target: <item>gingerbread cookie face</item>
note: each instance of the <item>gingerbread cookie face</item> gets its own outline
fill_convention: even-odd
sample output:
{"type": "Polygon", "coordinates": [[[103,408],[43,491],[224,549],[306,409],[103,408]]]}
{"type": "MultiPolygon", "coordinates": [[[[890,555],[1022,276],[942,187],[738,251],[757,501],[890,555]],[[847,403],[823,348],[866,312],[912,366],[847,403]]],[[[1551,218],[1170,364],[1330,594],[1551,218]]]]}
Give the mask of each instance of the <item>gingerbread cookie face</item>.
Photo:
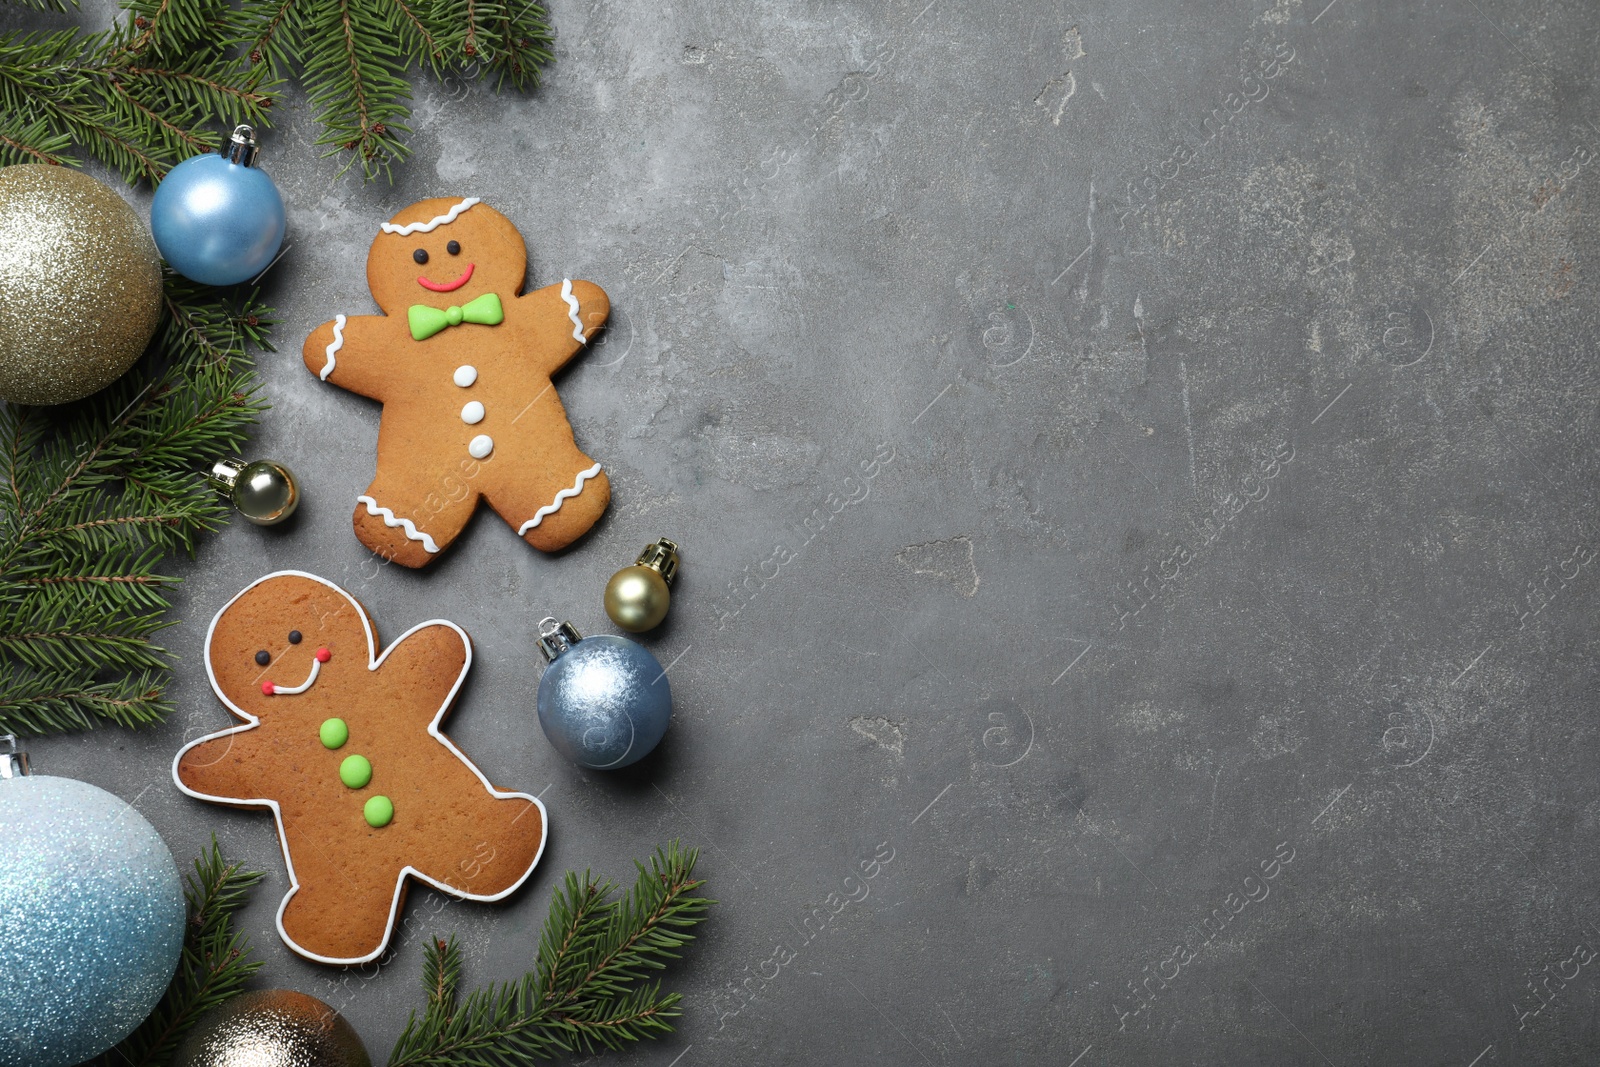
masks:
{"type": "Polygon", "coordinates": [[[383,224],[369,251],[367,270],[369,287],[376,302],[388,316],[406,319],[409,306],[420,303],[440,306],[463,305],[492,292],[507,300],[521,291],[526,275],[526,244],[509,218],[475,198],[435,198],[417,202],[394,218],[422,218],[417,222],[383,224]]]}
{"type": "Polygon", "coordinates": [[[530,545],[549,552],[565,547],[592,527],[609,502],[609,481],[600,465],[579,450],[550,377],[584,347],[609,314],[609,301],[598,285],[569,279],[522,295],[527,247],[511,221],[476,198],[433,198],[409,206],[380,227],[367,258],[368,285],[384,315],[338,317],[314,331],[303,348],[304,363],[318,378],[382,402],[376,479],[357,500],[352,520],[358,538],[376,553],[408,567],[424,567],[449,547],[484,499],[530,545]]]}
{"type": "Polygon", "coordinates": [[[347,592],[317,576],[290,571],[269,574],[245,589],[219,611],[208,632],[205,661],[214,691],[242,725],[201,738],[179,750],[172,768],[179,789],[198,799],[274,812],[291,886],[277,912],[278,933],[293,950],[319,963],[356,964],[376,959],[387,947],[410,880],[416,879],[464,900],[495,901],[510,895],[528,878],[542,854],[547,834],[546,810],[534,796],[497,790],[440,729],[471,664],[471,642],[460,628],[442,619],[416,625],[379,653],[377,634],[364,609],[347,592]]]}

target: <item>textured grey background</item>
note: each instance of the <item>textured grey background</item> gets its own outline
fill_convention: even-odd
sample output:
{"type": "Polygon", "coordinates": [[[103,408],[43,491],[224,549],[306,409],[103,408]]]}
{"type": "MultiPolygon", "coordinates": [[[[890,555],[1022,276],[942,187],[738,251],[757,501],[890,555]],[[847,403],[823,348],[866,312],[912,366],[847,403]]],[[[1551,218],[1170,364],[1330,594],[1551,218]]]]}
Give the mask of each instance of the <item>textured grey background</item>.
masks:
{"type": "Polygon", "coordinates": [[[300,471],[308,499],[289,529],[228,528],[184,574],[175,719],[141,735],[112,731],[36,744],[40,769],[87,778],[137,802],[185,863],[215,831],[231,854],[269,873],[247,919],[268,983],[316,993],[346,1013],[381,1057],[416,1004],[421,938],[458,931],[473,985],[522,973],[558,873],[586,866],[619,875],[664,838],[697,843],[719,908],[670,984],[687,995],[677,1035],[612,1058],[619,1064],[1479,1064],[1590,1061],[1600,1044],[1600,907],[1590,872],[1600,846],[1594,714],[1595,280],[1600,143],[1592,51],[1600,10],[1580,0],[1165,2],[586,3],[554,0],[559,60],[538,93],[497,96],[474,84],[419,85],[413,158],[392,187],[342,179],[314,152],[311,115],[287,99],[263,157],[290,203],[290,252],[268,277],[281,351],[261,360],[271,410],[254,449],[300,471]],[[389,636],[427,617],[455,619],[479,651],[451,733],[498,783],[543,793],[554,829],[541,874],[508,906],[463,904],[415,891],[394,957],[376,971],[340,973],[299,961],[276,939],[271,919],[285,882],[270,819],[184,799],[166,777],[182,740],[228,723],[200,672],[208,617],[250,579],[283,566],[310,569],[350,587],[389,636]],[[558,382],[582,446],[611,471],[615,503],[592,537],[558,558],[539,556],[488,513],[426,574],[379,566],[350,533],[349,510],[371,475],[378,408],[305,372],[299,342],[333,313],[371,310],[361,265],[376,224],[413,199],[446,193],[487,197],[528,235],[533,284],[586,276],[612,294],[611,334],[558,382]],[[670,622],[647,643],[670,668],[678,716],[659,754],[630,774],[587,775],[554,757],[532,716],[535,620],[548,612],[600,631],[603,581],[659,534],[683,544],[685,568],[670,622]]]}

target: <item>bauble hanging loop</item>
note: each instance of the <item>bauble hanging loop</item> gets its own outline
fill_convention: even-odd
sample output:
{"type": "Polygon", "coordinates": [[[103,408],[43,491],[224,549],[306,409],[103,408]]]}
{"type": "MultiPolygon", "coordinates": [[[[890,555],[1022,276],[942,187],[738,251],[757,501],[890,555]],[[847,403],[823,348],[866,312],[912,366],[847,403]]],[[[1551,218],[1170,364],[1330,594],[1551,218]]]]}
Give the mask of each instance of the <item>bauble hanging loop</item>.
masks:
{"type": "Polygon", "coordinates": [[[650,651],[628,639],[610,634],[584,638],[571,624],[546,617],[541,622],[538,646],[548,663],[538,688],[537,709],[541,727],[556,751],[578,765],[590,769],[617,769],[639,761],[657,746],[671,721],[672,699],[665,672],[650,651]]]}
{"type": "Polygon", "coordinates": [[[634,633],[648,631],[661,623],[667,614],[671,599],[671,587],[677,574],[680,558],[676,542],[661,537],[642,551],[633,565],[619,570],[609,580],[604,593],[604,604],[608,617],[622,629],[634,633]]]}
{"type": "Polygon", "coordinates": [[[232,503],[246,520],[256,525],[275,525],[289,518],[297,509],[300,497],[297,479],[286,466],[271,460],[246,461],[236,459],[219,461],[213,465],[207,477],[218,489],[228,495],[232,503]]]}
{"type": "Polygon", "coordinates": [[[233,285],[252,279],[269,266],[281,247],[287,226],[283,201],[271,178],[255,165],[258,148],[253,127],[240,124],[218,152],[192,157],[176,165],[156,188],[151,207],[151,229],[160,252],[174,270],[190,280],[209,285],[233,285]]]}
{"type": "Polygon", "coordinates": [[[259,150],[259,146],[252,127],[246,124],[242,124],[235,127],[228,141],[219,149],[219,153],[229,162],[246,167],[253,166],[259,150]]]}

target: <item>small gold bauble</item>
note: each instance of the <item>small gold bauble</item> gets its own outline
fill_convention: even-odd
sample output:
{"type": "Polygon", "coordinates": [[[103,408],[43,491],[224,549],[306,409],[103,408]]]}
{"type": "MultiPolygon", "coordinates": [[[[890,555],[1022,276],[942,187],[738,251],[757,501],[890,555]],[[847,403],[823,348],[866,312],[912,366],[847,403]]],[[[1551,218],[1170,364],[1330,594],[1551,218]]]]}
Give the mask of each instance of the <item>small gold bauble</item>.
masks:
{"type": "Polygon", "coordinates": [[[614,623],[624,630],[637,633],[649,630],[659,625],[668,612],[671,598],[670,590],[680,564],[676,543],[663,538],[645,548],[634,564],[615,573],[607,584],[604,595],[605,610],[614,623]]]}
{"type": "Polygon", "coordinates": [[[296,511],[299,501],[299,491],[296,479],[287,467],[274,461],[260,460],[247,463],[241,460],[228,460],[215,463],[209,476],[214,485],[226,493],[244,518],[256,525],[275,525],[287,519],[296,511]]]}
{"type": "Polygon", "coordinates": [[[60,404],[80,399],[109,385],[127,371],[141,355],[158,325],[161,308],[161,272],[154,242],[142,221],[116,193],[99,181],[63,166],[28,164],[0,168],[0,400],[15,404],[60,404]]]}
{"type": "Polygon", "coordinates": [[[316,998],[291,990],[269,990],[238,995],[202,1017],[177,1051],[172,1067],[371,1067],[371,1060],[354,1028],[336,1010],[316,998]]]}
{"type": "Polygon", "coordinates": [[[670,603],[670,590],[659,572],[645,566],[633,565],[622,569],[612,576],[605,589],[604,604],[606,612],[619,627],[630,632],[642,632],[654,628],[666,617],[670,603]]]}

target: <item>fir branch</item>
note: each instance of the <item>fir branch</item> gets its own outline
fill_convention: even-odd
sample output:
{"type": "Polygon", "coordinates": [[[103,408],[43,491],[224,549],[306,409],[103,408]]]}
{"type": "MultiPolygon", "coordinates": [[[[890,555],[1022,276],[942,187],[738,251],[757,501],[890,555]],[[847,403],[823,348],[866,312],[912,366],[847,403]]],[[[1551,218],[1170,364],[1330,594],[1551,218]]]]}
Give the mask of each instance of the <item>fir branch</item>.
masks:
{"type": "Polygon", "coordinates": [[[251,69],[272,70],[288,70],[293,64],[293,58],[303,46],[303,37],[298,31],[298,0],[254,0],[233,16],[231,32],[227,43],[243,47],[243,60],[251,69]]]}
{"type": "Polygon", "coordinates": [[[195,873],[186,876],[187,923],[182,956],[175,976],[153,1013],[127,1038],[92,1062],[92,1067],[156,1067],[167,1062],[200,1015],[240,992],[245,981],[261,967],[261,961],[250,959],[249,938],[233,930],[233,917],[246,903],[249,892],[263,876],[259,873],[242,871],[237,864],[226,863],[214,836],[210,850],[195,861],[195,873]]]}
{"type": "Polygon", "coordinates": [[[436,938],[425,954],[423,965],[423,983],[428,995],[426,1017],[438,1024],[448,1025],[455,1015],[462,960],[461,951],[453,934],[448,941],[436,938]]]}
{"type": "Polygon", "coordinates": [[[15,114],[0,115],[0,166],[25,163],[60,165],[73,162],[67,154],[72,142],[69,135],[52,131],[50,124],[44,119],[15,114]]]}
{"type": "Polygon", "coordinates": [[[440,36],[441,47],[455,60],[456,68],[465,74],[484,69],[494,75],[496,89],[502,89],[507,81],[519,91],[535,88],[540,84],[539,68],[555,58],[550,48],[555,38],[543,6],[526,0],[434,0],[434,20],[446,29],[440,36]]]}
{"type": "Polygon", "coordinates": [[[419,7],[405,0],[388,0],[392,6],[391,20],[410,57],[428,64],[436,74],[440,73],[444,52],[434,28],[427,19],[432,7],[419,7]]]}
{"type": "Polygon", "coordinates": [[[429,1006],[420,1018],[414,1011],[389,1060],[389,1067],[519,1067],[568,1053],[620,1048],[631,1042],[672,1032],[670,1020],[681,1013],[679,993],[661,994],[659,984],[638,982],[646,970],[662,970],[694,936],[687,931],[705,919],[711,901],[692,894],[704,884],[692,876],[699,852],[672,842],[638,865],[637,883],[618,901],[613,883],[569,872],[554,895],[542,935],[537,966],[519,980],[474,991],[459,1007],[454,1001],[461,957],[454,941],[437,941],[424,962],[424,981],[429,989],[429,1006]]]}
{"type": "MultiPolygon", "coordinates": [[[[108,35],[83,35],[74,29],[49,33],[0,33],[0,110],[14,130],[23,127],[48,129],[57,144],[75,143],[122,173],[126,180],[159,179],[181,156],[171,155],[158,138],[129,120],[128,109],[117,104],[110,89],[96,85],[85,69],[95,62],[95,53],[104,49],[108,35]]],[[[76,163],[60,149],[54,152],[62,162],[76,163]]]]}
{"type": "MultiPolygon", "coordinates": [[[[273,94],[286,78],[301,80],[323,129],[315,142],[332,155],[348,154],[343,170],[359,166],[365,180],[392,175],[392,167],[409,157],[410,71],[422,67],[434,74],[492,78],[497,92],[508,84],[520,91],[538,87],[541,67],[554,60],[552,31],[544,7],[524,0],[119,0],[124,19],[104,32],[0,33],[0,162],[80,163],[73,146],[119,171],[127,181],[158,181],[176,162],[216,145],[217,130],[242,122],[267,127],[273,94]]],[[[37,9],[61,6],[67,0],[18,0],[37,9]]]]}
{"type": "Polygon", "coordinates": [[[140,726],[162,721],[172,709],[151,674],[124,677],[104,682],[85,682],[82,671],[20,671],[8,666],[0,666],[0,732],[43,734],[88,729],[109,722],[125,726],[140,726]]]}
{"type": "Polygon", "coordinates": [[[359,163],[367,179],[390,173],[391,165],[408,157],[409,149],[398,135],[411,132],[403,121],[408,115],[409,86],[403,78],[408,58],[400,48],[392,9],[380,0],[322,0],[313,11],[307,37],[311,51],[305,61],[304,80],[307,93],[325,129],[315,143],[330,147],[325,156],[345,151],[352,153],[343,170],[359,163]]]}
{"type": "Polygon", "coordinates": [[[246,340],[264,346],[270,313],[249,296],[168,281],[166,294],[169,311],[149,354],[123,379],[84,402],[55,409],[0,408],[0,646],[0,729],[25,735],[89,728],[106,721],[133,727],[161,721],[171,708],[164,694],[170,655],[154,641],[166,618],[173,579],[160,571],[162,560],[177,550],[193,555],[199,535],[227,520],[226,505],[196,472],[196,459],[235,452],[260,407],[246,340]]]}
{"type": "Polygon", "coordinates": [[[601,925],[593,920],[594,915],[611,907],[607,900],[615,887],[611,882],[595,883],[587,870],[581,878],[570,870],[566,876],[564,891],[553,900],[550,919],[544,928],[540,959],[546,1001],[558,991],[572,986],[572,969],[587,956],[590,942],[599,936],[601,925]]]}

